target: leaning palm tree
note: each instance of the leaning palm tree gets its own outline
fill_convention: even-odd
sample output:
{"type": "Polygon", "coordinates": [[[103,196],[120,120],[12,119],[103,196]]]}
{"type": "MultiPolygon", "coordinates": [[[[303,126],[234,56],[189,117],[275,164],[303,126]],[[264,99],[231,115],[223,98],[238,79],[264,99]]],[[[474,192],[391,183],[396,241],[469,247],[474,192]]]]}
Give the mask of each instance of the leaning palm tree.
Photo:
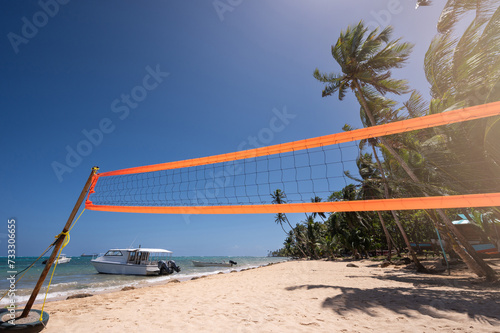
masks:
{"type": "MultiPolygon", "coordinates": [[[[348,27],[346,31],[341,33],[336,45],[332,47],[332,55],[342,69],[342,74],[321,74],[317,68],[313,74],[316,79],[327,84],[322,92],[323,97],[331,95],[337,92],[340,100],[344,98],[346,93],[349,88],[354,91],[358,100],[362,106],[371,126],[377,125],[372,109],[368,105],[366,94],[367,90],[367,85],[376,90],[383,95],[389,92],[399,94],[408,92],[407,82],[403,80],[392,79],[390,69],[402,67],[409,56],[413,46],[408,43],[402,43],[398,40],[391,41],[392,26],[387,27],[379,33],[378,28],[369,33],[362,20],[354,28],[348,27]]],[[[416,266],[418,271],[426,271],[425,267],[421,264],[413,250],[397,214],[392,210],[393,217],[404,239],[410,254],[416,266]]],[[[388,186],[385,178],[383,169],[381,169],[385,191],[385,198],[389,198],[388,186]]],[[[390,147],[383,138],[379,138],[386,148],[390,147]]],[[[393,155],[397,155],[393,149],[393,155]]]]}
{"type": "MultiPolygon", "coordinates": [[[[322,96],[328,96],[337,92],[340,100],[344,98],[348,88],[354,91],[357,98],[364,110],[369,121],[373,127],[377,124],[372,111],[369,107],[363,88],[368,86],[383,95],[389,92],[399,94],[408,92],[408,87],[406,81],[391,78],[390,69],[402,67],[410,54],[413,45],[406,43],[400,43],[400,39],[390,41],[392,27],[387,27],[379,33],[377,29],[368,33],[368,29],[361,22],[353,28],[348,27],[346,31],[342,32],[337,42],[332,48],[332,55],[342,69],[342,74],[321,74],[317,68],[314,73],[315,78],[326,84],[322,96]]],[[[455,233],[461,244],[458,254],[475,273],[480,276],[485,276],[489,279],[495,279],[495,272],[481,259],[470,245],[458,232],[450,220],[442,210],[437,210],[439,215],[450,230],[455,233]]],[[[399,164],[415,184],[421,185],[420,180],[406,162],[387,141],[384,137],[379,137],[380,142],[389,153],[399,164]]],[[[422,270],[423,266],[417,264],[418,260],[411,248],[409,242],[406,242],[416,266],[422,270]]],[[[423,196],[430,196],[427,192],[423,191],[423,196]]]]}

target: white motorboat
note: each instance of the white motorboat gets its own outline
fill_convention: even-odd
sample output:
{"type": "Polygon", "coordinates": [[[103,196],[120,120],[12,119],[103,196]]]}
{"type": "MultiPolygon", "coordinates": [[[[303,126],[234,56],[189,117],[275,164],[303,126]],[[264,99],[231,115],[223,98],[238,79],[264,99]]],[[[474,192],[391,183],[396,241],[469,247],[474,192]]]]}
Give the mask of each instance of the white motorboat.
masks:
{"type": "Polygon", "coordinates": [[[171,260],[172,252],[164,249],[144,248],[137,248],[133,249],[109,249],[106,253],[91,260],[94,267],[99,273],[108,274],[139,275],[168,275],[174,272],[179,272],[180,268],[176,266],[175,261],[171,260]]]}
{"type": "MultiPolygon", "coordinates": [[[[57,262],[58,264],[62,264],[69,263],[71,260],[71,258],[69,258],[64,254],[60,254],[59,258],[57,262]]],[[[48,263],[47,262],[47,260],[45,260],[41,263],[44,264],[48,263]]],[[[57,261],[57,258],[56,259],[57,261]]]]}
{"type": "Polygon", "coordinates": [[[229,262],[208,262],[192,260],[193,265],[196,267],[233,267],[231,266],[238,264],[230,259],[229,262]]]}

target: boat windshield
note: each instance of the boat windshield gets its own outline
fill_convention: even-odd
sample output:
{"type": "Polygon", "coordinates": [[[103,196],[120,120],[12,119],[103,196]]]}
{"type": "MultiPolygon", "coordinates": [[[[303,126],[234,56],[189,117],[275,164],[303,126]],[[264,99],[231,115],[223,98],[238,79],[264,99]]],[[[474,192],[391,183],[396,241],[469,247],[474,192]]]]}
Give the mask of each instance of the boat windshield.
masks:
{"type": "Polygon", "coordinates": [[[122,252],[117,250],[110,250],[104,255],[107,256],[123,256],[122,252]]]}

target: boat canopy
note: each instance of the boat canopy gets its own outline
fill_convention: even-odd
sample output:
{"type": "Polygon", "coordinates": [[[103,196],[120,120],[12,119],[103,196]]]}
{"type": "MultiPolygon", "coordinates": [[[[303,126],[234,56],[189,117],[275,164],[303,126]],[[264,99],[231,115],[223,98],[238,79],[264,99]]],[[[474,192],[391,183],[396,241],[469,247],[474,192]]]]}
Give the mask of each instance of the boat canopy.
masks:
{"type": "Polygon", "coordinates": [[[134,251],[157,253],[171,253],[173,252],[168,250],[156,248],[130,248],[128,249],[111,249],[108,251],[123,251],[136,252],[134,251]]]}

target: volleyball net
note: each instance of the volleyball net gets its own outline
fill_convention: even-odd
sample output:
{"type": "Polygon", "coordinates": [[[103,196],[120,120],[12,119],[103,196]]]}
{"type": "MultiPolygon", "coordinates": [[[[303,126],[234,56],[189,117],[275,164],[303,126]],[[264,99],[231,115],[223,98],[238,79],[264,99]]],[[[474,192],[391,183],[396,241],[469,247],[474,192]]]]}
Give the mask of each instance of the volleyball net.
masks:
{"type": "MultiPolygon", "coordinates": [[[[456,110],[370,127],[276,145],[218,155],[99,173],[95,175],[86,202],[86,209],[101,211],[184,214],[229,214],[363,211],[400,210],[500,206],[500,191],[497,187],[500,178],[488,180],[489,188],[484,188],[477,194],[466,190],[459,194],[424,197],[402,197],[387,199],[336,201],[325,201],[333,193],[354,182],[345,173],[357,174],[358,167],[356,162],[360,155],[360,141],[380,137],[393,138],[404,133],[415,133],[429,129],[500,115],[500,102],[456,110]],[[286,194],[285,204],[273,204],[273,194],[277,189],[286,194]],[[323,198],[322,202],[310,202],[315,197],[323,198]]],[[[475,176],[468,179],[459,179],[465,189],[468,182],[476,182],[475,176]]],[[[482,170],[478,170],[478,178],[482,170]]]]}

